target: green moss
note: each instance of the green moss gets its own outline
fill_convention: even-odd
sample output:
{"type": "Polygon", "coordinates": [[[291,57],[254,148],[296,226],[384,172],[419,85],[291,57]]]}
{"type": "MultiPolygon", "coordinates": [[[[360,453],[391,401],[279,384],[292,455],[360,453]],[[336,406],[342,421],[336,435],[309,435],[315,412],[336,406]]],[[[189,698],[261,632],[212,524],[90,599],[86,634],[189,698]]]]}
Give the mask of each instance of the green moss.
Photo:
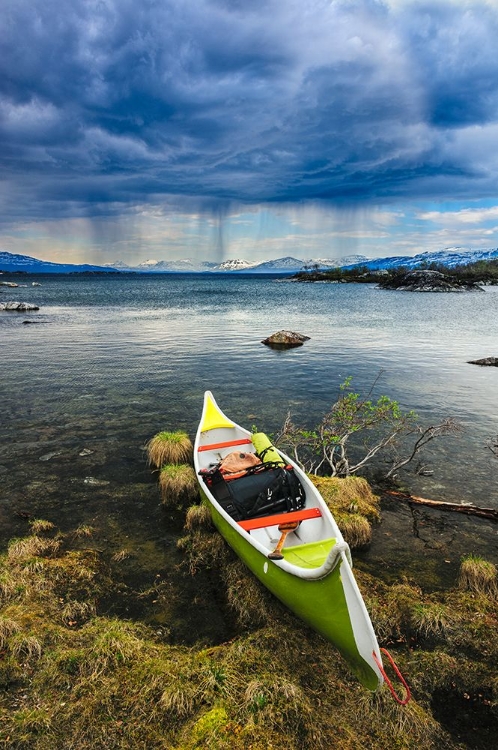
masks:
{"type": "Polygon", "coordinates": [[[433,714],[434,696],[483,696],[480,715],[492,725],[498,683],[494,669],[498,656],[498,628],[496,603],[491,596],[460,589],[428,595],[407,581],[391,587],[360,571],[356,577],[373,616],[382,645],[388,645],[412,687],[414,699],[405,709],[396,705],[386,689],[372,695],[360,686],[336,650],[279,605],[232,555],[217,533],[193,527],[182,543],[189,556],[188,567],[202,568],[209,577],[224,615],[237,623],[228,641],[208,647],[186,647],[163,642],[153,627],[97,613],[99,597],[114,588],[105,564],[97,554],[65,549],[64,545],[27,572],[25,555],[5,555],[0,561],[0,646],[3,656],[0,662],[0,718],[3,734],[17,750],[47,750],[67,746],[68,736],[77,749],[118,748],[181,750],[313,750],[338,747],[348,750],[370,747],[422,750],[458,747],[433,714]],[[75,627],[66,620],[69,614],[82,618],[75,627]],[[21,591],[15,591],[14,581],[22,581],[21,591]]]}
{"type": "Polygon", "coordinates": [[[193,750],[199,748],[199,749],[208,747],[215,748],[217,744],[216,739],[217,735],[221,734],[225,735],[225,740],[227,733],[228,715],[226,709],[221,706],[215,706],[199,718],[194,724],[190,732],[189,745],[193,750]]]}

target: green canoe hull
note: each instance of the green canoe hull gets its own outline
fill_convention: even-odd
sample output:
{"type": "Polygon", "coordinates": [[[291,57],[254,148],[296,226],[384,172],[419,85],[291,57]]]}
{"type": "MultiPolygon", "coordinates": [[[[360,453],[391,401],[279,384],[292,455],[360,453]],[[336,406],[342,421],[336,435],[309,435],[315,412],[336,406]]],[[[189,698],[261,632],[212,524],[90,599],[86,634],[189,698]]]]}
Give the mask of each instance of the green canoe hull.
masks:
{"type": "Polygon", "coordinates": [[[274,563],[257,549],[226,521],[206,495],[202,493],[211,513],[213,521],[218,530],[237,555],[269,591],[301,619],[334,645],[346,660],[350,668],[364,686],[373,691],[379,686],[379,677],[359,653],[353,630],[341,573],[341,560],[327,575],[320,579],[304,579],[291,574],[274,563]]]}

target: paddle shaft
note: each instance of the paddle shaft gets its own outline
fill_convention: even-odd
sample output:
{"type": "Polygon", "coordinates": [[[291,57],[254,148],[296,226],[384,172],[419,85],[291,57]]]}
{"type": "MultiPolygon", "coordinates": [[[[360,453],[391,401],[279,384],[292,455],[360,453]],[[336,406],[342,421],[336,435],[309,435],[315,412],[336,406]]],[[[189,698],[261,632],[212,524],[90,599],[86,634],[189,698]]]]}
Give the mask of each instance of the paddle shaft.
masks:
{"type": "Polygon", "coordinates": [[[281,551],[284,545],[286,538],[288,534],[296,529],[299,525],[299,521],[298,521],[279,524],[278,529],[281,534],[281,536],[274,550],[268,554],[268,559],[280,560],[284,557],[281,551]]]}

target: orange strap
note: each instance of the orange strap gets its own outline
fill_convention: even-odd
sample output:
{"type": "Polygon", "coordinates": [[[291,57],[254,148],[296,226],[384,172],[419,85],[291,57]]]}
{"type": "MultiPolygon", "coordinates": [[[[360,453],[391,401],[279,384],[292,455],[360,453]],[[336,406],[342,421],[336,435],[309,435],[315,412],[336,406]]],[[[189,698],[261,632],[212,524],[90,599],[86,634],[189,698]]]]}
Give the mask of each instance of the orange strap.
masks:
{"type": "Polygon", "coordinates": [[[321,517],[322,514],[320,508],[315,507],[289,512],[240,521],[239,525],[247,531],[260,528],[278,525],[281,523],[285,523],[304,520],[321,517]]]}
{"type": "Polygon", "coordinates": [[[240,445],[249,444],[253,444],[250,438],[246,438],[236,440],[223,442],[204,445],[198,447],[198,452],[206,451],[211,450],[216,450],[222,448],[240,445]]]}
{"type": "Polygon", "coordinates": [[[411,698],[411,692],[409,687],[390,653],[384,647],[379,650],[386,655],[397,676],[406,690],[406,695],[404,699],[402,699],[398,696],[379,659],[375,653],[375,650],[372,654],[375,661],[392,695],[398,704],[403,706],[407,704],[411,698]]]}

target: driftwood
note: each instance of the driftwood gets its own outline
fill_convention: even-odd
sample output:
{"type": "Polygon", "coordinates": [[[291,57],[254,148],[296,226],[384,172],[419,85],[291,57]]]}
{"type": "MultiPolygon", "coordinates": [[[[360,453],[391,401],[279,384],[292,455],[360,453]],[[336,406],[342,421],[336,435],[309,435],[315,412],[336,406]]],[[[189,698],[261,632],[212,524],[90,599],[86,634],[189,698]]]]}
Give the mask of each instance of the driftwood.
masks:
{"type": "Polygon", "coordinates": [[[385,490],[384,494],[402,499],[408,502],[433,507],[439,510],[458,512],[466,514],[491,519],[489,520],[498,521],[498,509],[488,508],[483,508],[476,505],[447,502],[432,500],[400,492],[395,491],[385,490]]]}

